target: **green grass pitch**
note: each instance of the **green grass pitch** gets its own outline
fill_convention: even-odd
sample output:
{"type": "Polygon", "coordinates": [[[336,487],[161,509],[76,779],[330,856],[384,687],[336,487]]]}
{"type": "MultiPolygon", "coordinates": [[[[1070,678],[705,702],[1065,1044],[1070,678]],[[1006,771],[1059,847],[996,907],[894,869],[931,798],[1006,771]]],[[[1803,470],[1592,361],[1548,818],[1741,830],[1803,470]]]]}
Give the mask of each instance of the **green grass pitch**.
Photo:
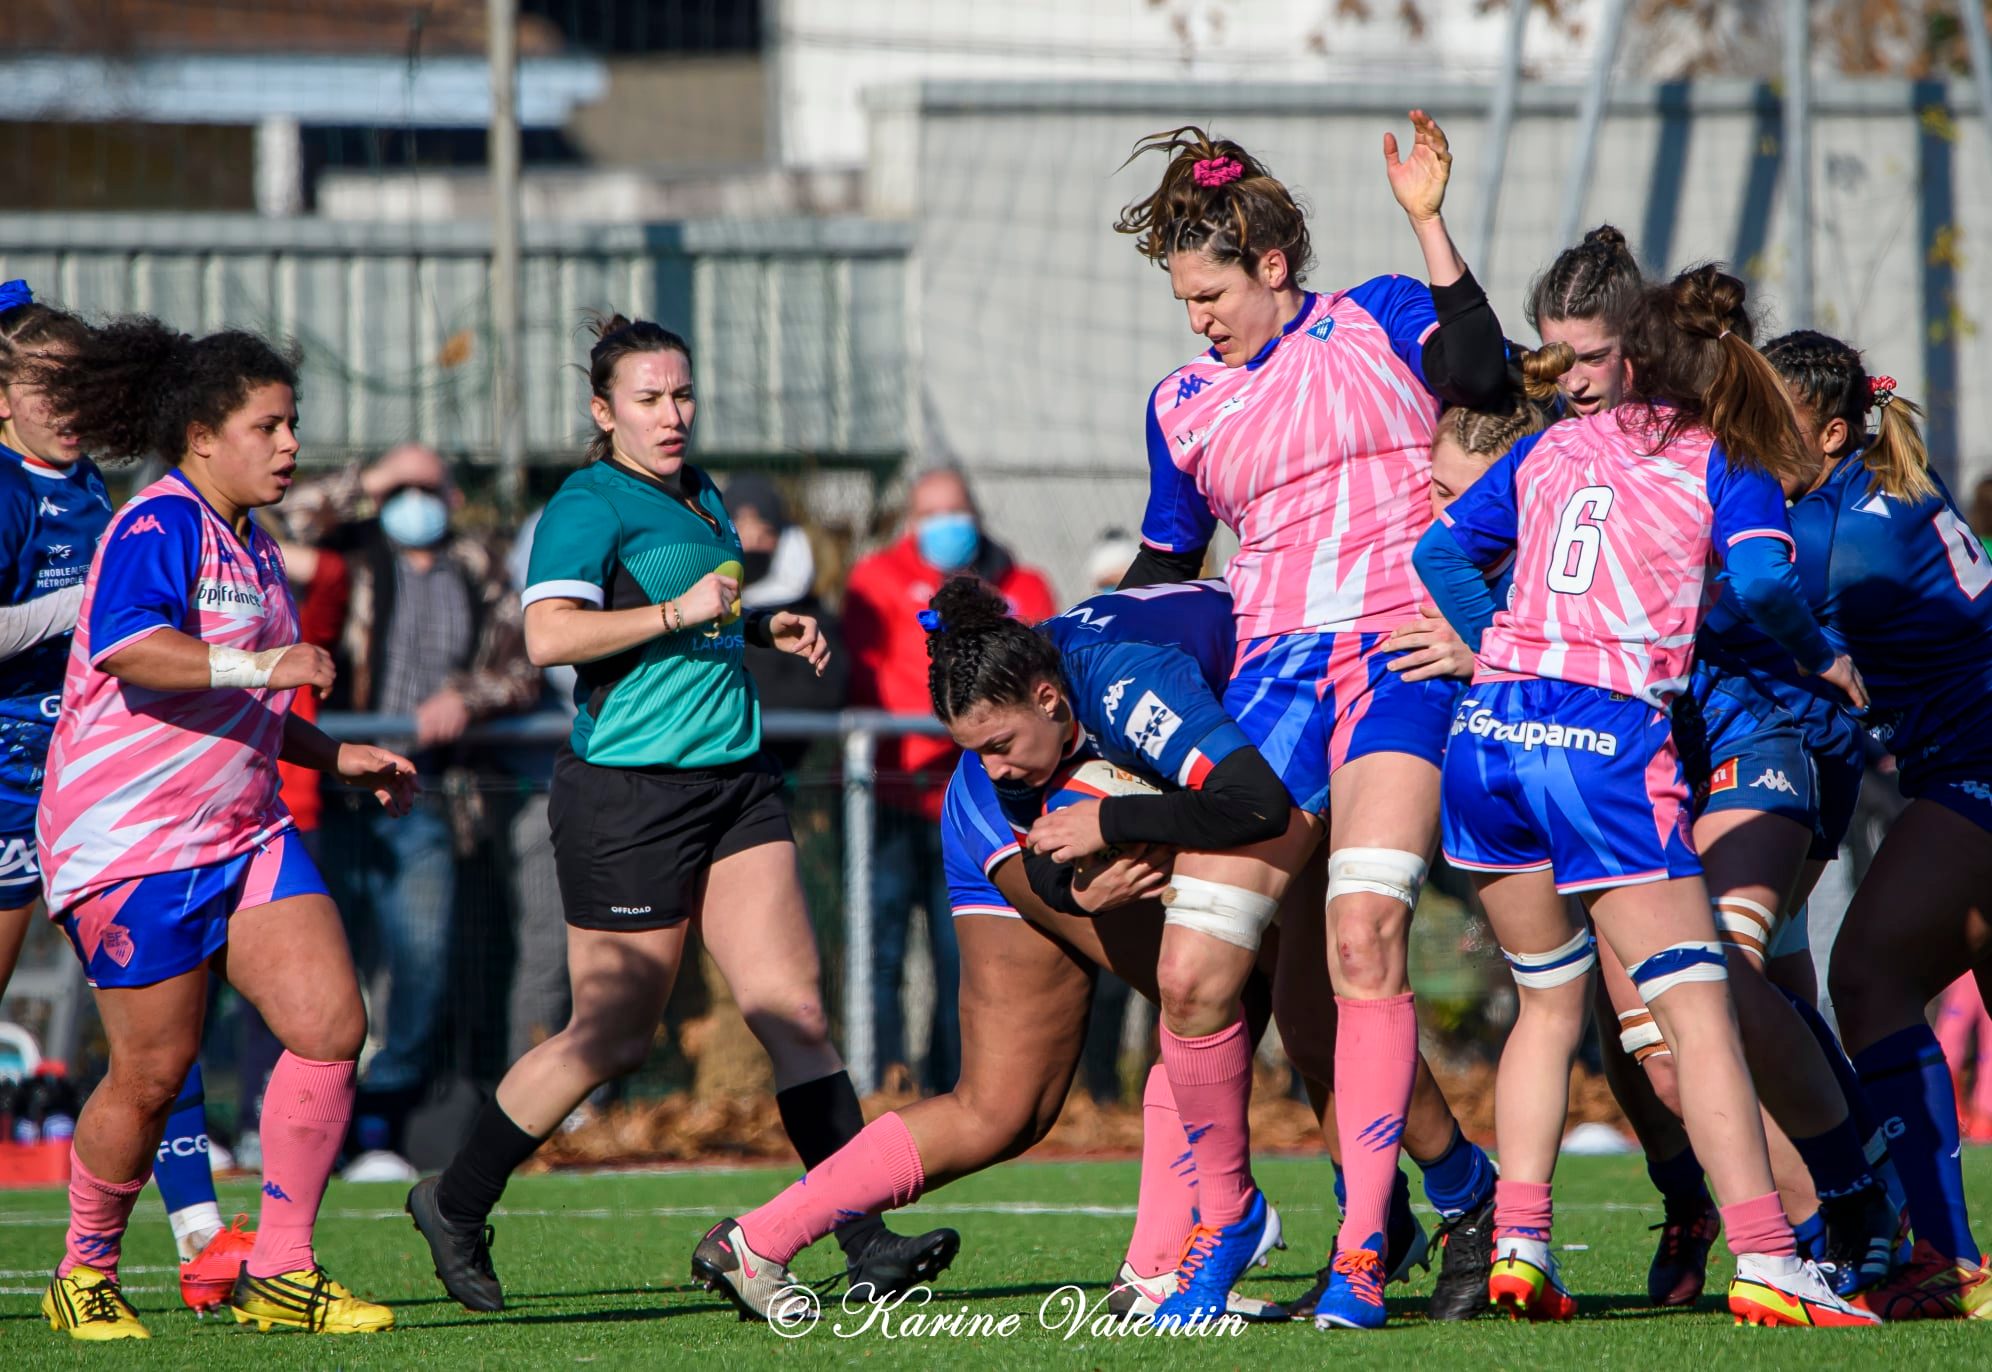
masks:
{"type": "MultiPolygon", "coordinates": [[[[688,1282],[689,1253],[710,1222],[762,1200],[791,1175],[781,1170],[549,1175],[515,1181],[497,1218],[496,1260],[510,1306],[500,1316],[467,1314],[444,1296],[394,1186],[333,1184],[321,1222],[319,1253],[332,1272],[362,1294],[394,1306],[399,1326],[392,1334],[334,1338],[275,1332],[262,1336],[218,1319],[198,1321],[178,1304],[169,1234],[154,1192],[147,1192],[124,1250],[126,1288],[155,1335],[150,1343],[100,1348],[73,1344],[40,1321],[37,1300],[62,1243],[63,1197],[59,1191],[0,1192],[0,1368],[175,1368],[208,1372],[278,1368],[611,1368],[928,1367],[1215,1369],[1313,1367],[1346,1356],[1424,1367],[1706,1369],[1983,1366],[1992,1360],[1992,1326],[1906,1325],[1872,1333],[1734,1328],[1712,1293],[1695,1312],[1653,1312],[1643,1306],[1644,1276],[1657,1207],[1636,1159],[1568,1159],[1557,1181],[1558,1234],[1566,1276],[1584,1304],[1581,1319],[1567,1327],[1530,1327],[1483,1319],[1464,1326],[1428,1326],[1421,1315],[1431,1276],[1392,1290],[1393,1326],[1379,1334],[1319,1333],[1304,1325],[1249,1328],[1236,1337],[1132,1339],[1041,1327],[1040,1310],[1062,1285],[1080,1284],[1096,1302],[1118,1265],[1130,1222],[1136,1170],[1131,1162],[1017,1163],[945,1188],[896,1220],[898,1228],[950,1225],[963,1232],[963,1249],[926,1312],[1019,1316],[1009,1337],[884,1336],[878,1328],[840,1339],[833,1326],[863,1322],[835,1311],[809,1335],[788,1342],[764,1326],[737,1323],[730,1307],[688,1282]]],[[[1245,1281],[1248,1292],[1278,1300],[1304,1291],[1332,1233],[1334,1210],[1325,1160],[1265,1160],[1257,1174],[1283,1215],[1291,1248],[1245,1281]]],[[[1992,1149],[1966,1152],[1980,1234],[1992,1229],[1992,1149]]],[[[813,1281],[838,1269],[835,1246],[826,1242],[798,1260],[798,1274],[813,1281]]],[[[251,1184],[225,1186],[223,1204],[254,1210],[251,1184]]],[[[1727,1252],[1718,1247],[1715,1272],[1727,1274],[1727,1252]]]]}

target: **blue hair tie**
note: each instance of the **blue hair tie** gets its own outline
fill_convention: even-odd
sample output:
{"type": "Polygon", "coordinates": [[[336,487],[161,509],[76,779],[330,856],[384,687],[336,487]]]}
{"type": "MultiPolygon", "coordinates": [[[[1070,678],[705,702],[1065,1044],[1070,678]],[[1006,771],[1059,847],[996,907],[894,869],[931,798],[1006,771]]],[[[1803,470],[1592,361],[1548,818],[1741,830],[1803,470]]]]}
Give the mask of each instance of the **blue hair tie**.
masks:
{"type": "Polygon", "coordinates": [[[929,633],[935,633],[942,632],[944,628],[943,620],[939,612],[931,609],[918,611],[917,618],[923,629],[929,633]]]}
{"type": "Polygon", "coordinates": [[[0,312],[34,302],[34,297],[26,281],[22,279],[13,279],[0,284],[0,312]]]}

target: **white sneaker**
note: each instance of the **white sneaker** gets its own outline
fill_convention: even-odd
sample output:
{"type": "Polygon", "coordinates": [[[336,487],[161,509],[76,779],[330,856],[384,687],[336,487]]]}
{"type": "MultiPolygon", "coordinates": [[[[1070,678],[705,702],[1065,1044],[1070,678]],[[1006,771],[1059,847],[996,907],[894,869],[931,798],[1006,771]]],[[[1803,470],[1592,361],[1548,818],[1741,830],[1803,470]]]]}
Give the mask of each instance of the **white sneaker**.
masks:
{"type": "Polygon", "coordinates": [[[1835,1293],[1816,1263],[1791,1257],[1772,1257],[1759,1254],[1740,1254],[1736,1260],[1736,1272],[1728,1290],[1728,1306],[1737,1324],[1836,1327],[1880,1325],[1880,1318],[1866,1309],[1854,1306],[1835,1293]]]}
{"type": "MultiPolygon", "coordinates": [[[[1124,1261],[1109,1292],[1106,1304],[1109,1312],[1124,1319],[1150,1319],[1159,1307],[1176,1289],[1176,1274],[1173,1270],[1147,1278],[1136,1272],[1131,1263],[1124,1261]]],[[[1290,1318],[1288,1312],[1278,1304],[1245,1295],[1233,1289],[1227,1296],[1226,1312],[1249,1322],[1283,1322],[1290,1318]]]]}
{"type": "Polygon", "coordinates": [[[385,1150],[371,1150],[361,1154],[351,1162],[341,1174],[342,1180],[355,1183],[386,1182],[411,1183],[418,1179],[420,1174],[406,1159],[395,1153],[385,1150]]]}
{"type": "Polygon", "coordinates": [[[234,1170],[237,1165],[236,1158],[227,1147],[218,1141],[211,1139],[208,1147],[211,1172],[224,1172],[234,1170]]]}

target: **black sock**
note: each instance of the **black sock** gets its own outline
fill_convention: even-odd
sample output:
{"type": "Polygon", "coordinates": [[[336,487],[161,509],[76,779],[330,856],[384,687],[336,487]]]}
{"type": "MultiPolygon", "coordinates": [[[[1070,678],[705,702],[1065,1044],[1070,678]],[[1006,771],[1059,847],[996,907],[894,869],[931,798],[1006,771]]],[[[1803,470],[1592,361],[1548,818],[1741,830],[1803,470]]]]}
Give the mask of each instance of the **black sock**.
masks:
{"type": "Polygon", "coordinates": [[[437,1208],[452,1225],[482,1226],[501,1197],[512,1173],[536,1152],[542,1141],[527,1134],[504,1112],[494,1096],[484,1103],[463,1146],[439,1177],[436,1193],[437,1208]]]}
{"type": "MultiPolygon", "coordinates": [[[[816,1167],[855,1137],[865,1124],[858,1099],[846,1070],[777,1092],[776,1101],[786,1133],[808,1169],[816,1167]]],[[[885,1227],[878,1216],[867,1216],[837,1228],[834,1233],[847,1257],[856,1257],[885,1227]]]]}

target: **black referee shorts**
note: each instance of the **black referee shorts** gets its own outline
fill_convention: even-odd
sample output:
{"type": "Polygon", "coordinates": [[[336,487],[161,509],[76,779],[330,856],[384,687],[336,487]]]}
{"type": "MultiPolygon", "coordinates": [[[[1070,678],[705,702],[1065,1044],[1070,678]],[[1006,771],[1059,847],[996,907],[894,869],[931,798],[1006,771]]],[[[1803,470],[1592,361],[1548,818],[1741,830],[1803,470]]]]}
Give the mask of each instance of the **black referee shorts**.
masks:
{"type": "Polygon", "coordinates": [[[548,805],[557,876],[567,922],[575,927],[613,931],[642,931],[674,926],[694,914],[702,875],[717,860],[765,843],[793,840],[776,761],[766,753],[727,767],[686,771],[594,766],[563,748],[557,757],[548,805]]]}

